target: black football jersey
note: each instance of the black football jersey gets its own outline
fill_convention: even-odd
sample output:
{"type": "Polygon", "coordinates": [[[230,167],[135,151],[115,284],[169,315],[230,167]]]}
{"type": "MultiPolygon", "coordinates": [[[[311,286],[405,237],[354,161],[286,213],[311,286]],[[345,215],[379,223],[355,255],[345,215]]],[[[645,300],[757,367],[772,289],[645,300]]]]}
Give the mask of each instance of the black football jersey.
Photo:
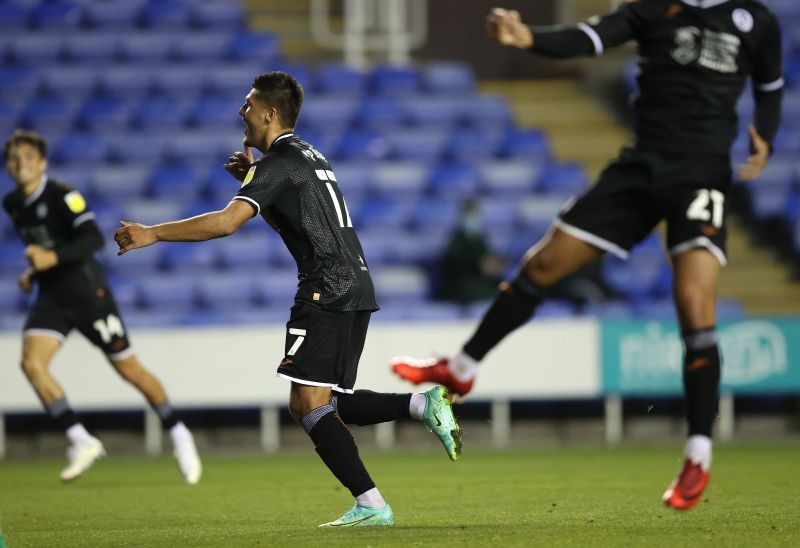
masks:
{"type": "Polygon", "coordinates": [[[278,137],[264,156],[254,162],[234,199],[246,201],[278,232],[297,263],[299,284],[295,299],[314,304],[326,309],[339,311],[378,310],[373,285],[364,254],[334,172],[324,156],[311,145],[289,132],[278,137]]]}
{"type": "MultiPolygon", "coordinates": [[[[33,195],[25,198],[18,188],[4,196],[3,205],[24,245],[36,244],[49,249],[58,249],[68,245],[77,239],[79,226],[85,228],[85,223],[94,223],[94,214],[89,208],[82,194],[68,185],[60,183],[52,179],[46,178],[33,195]]],[[[37,273],[35,278],[39,285],[40,294],[54,295],[65,300],[79,300],[89,293],[93,293],[100,289],[107,290],[107,284],[102,268],[92,256],[75,260],[63,261],[51,269],[37,273]]]]}
{"type": "Polygon", "coordinates": [[[728,153],[738,129],[737,102],[748,78],[752,77],[754,89],[772,92],[783,87],[780,28],[775,15],[760,2],[749,0],[636,0],[624,3],[616,12],[578,26],[592,39],[596,53],[631,40],[637,41],[640,58],[639,95],[635,102],[637,143],[646,149],[694,153],[728,153]]]}

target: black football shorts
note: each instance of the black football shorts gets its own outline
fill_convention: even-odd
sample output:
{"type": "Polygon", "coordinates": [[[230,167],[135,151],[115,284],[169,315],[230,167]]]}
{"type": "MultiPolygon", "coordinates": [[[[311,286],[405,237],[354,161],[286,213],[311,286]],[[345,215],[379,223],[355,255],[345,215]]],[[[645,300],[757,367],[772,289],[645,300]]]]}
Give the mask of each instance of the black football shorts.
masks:
{"type": "Polygon", "coordinates": [[[39,296],[30,311],[24,329],[24,336],[49,336],[63,340],[74,327],[112,360],[123,359],[131,355],[132,351],[125,327],[112,293],[108,288],[98,289],[96,293],[81,300],[45,294],[39,296]]]}
{"type": "Polygon", "coordinates": [[[620,156],[603,171],[597,183],[574,202],[566,206],[555,223],[556,227],[575,237],[622,258],[627,258],[630,249],[648,236],[655,226],[663,219],[667,221],[667,246],[671,256],[696,248],[707,248],[723,266],[727,263],[725,252],[726,235],[725,216],[725,200],[732,176],[728,155],[669,156],[635,149],[625,149],[620,156]]]}
{"type": "Polygon", "coordinates": [[[327,387],[339,392],[352,393],[355,385],[359,360],[364,347],[366,336],[371,315],[371,311],[335,311],[325,310],[307,303],[295,302],[288,322],[285,346],[285,355],[277,370],[278,376],[300,384],[327,387]]]}

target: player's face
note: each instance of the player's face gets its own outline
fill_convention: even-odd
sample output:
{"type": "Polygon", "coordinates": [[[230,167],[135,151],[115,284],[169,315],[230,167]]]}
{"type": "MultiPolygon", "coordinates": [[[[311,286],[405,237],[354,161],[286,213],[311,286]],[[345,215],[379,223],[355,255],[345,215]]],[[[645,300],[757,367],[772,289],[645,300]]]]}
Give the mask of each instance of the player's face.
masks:
{"type": "Polygon", "coordinates": [[[47,168],[47,160],[41,156],[38,149],[31,145],[22,143],[11,147],[6,162],[6,168],[10,176],[18,185],[22,186],[34,183],[40,181],[44,174],[47,168]]]}
{"type": "Polygon", "coordinates": [[[258,90],[252,89],[245,98],[245,104],[240,108],[239,113],[245,123],[244,142],[245,146],[258,148],[265,140],[268,124],[269,110],[258,97],[258,90]]]}

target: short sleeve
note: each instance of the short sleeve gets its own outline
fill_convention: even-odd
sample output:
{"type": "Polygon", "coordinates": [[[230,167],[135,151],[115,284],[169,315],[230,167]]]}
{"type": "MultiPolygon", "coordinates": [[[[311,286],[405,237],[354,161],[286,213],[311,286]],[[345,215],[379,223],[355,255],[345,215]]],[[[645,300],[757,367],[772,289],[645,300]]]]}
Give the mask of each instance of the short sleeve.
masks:
{"type": "Polygon", "coordinates": [[[593,18],[577,26],[592,40],[597,56],[601,54],[606,50],[620,45],[626,42],[637,38],[641,30],[665,15],[665,5],[658,0],[628,0],[620,5],[617,11],[607,15],[593,18]]]}
{"type": "Polygon", "coordinates": [[[239,191],[233,199],[248,202],[255,210],[254,216],[260,214],[263,209],[277,202],[289,186],[290,180],[284,169],[280,169],[280,160],[271,158],[262,158],[251,166],[243,182],[239,191]]]}
{"type": "Polygon", "coordinates": [[[80,191],[67,187],[63,187],[63,195],[61,199],[61,208],[72,228],[76,228],[88,221],[93,221],[95,218],[95,213],[90,210],[84,197],[80,191]]]}
{"type": "Polygon", "coordinates": [[[755,55],[753,72],[752,76],[754,91],[769,92],[780,90],[784,86],[782,56],[781,33],[777,18],[770,12],[765,24],[765,28],[758,48],[755,55]]]}

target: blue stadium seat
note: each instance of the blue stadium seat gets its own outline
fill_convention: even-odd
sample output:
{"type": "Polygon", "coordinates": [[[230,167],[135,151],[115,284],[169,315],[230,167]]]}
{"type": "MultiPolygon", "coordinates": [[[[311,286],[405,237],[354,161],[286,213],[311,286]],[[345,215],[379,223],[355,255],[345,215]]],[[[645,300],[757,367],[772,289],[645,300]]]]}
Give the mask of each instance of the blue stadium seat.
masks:
{"type": "Polygon", "coordinates": [[[175,54],[180,61],[186,63],[197,63],[206,65],[224,60],[227,56],[231,48],[233,37],[230,33],[215,31],[195,31],[182,36],[175,42],[174,47],[175,54]]]}
{"type": "Polygon", "coordinates": [[[389,256],[383,263],[406,265],[415,264],[419,265],[437,262],[443,254],[449,239],[449,234],[438,226],[434,227],[427,226],[415,231],[395,231],[394,236],[386,239],[389,256]],[[420,242],[425,242],[422,246],[420,242]]]}
{"type": "Polygon", "coordinates": [[[597,318],[601,320],[628,320],[632,318],[634,314],[633,307],[627,301],[619,300],[612,300],[602,302],[589,304],[583,310],[584,315],[597,318]]]}
{"type": "Polygon", "coordinates": [[[243,324],[285,324],[289,319],[289,308],[291,301],[287,300],[285,304],[274,304],[271,306],[234,311],[229,315],[232,323],[243,324]]]}
{"type": "Polygon", "coordinates": [[[721,319],[730,320],[740,320],[746,318],[746,312],[742,303],[739,301],[731,299],[719,299],[717,303],[717,317],[721,319]]]}
{"type": "Polygon", "coordinates": [[[3,315],[17,313],[23,311],[25,304],[25,299],[14,278],[10,277],[4,279],[0,279],[0,307],[3,311],[3,315]]]}
{"type": "MultiPolygon", "coordinates": [[[[126,318],[126,312],[138,308],[140,304],[140,298],[138,288],[132,279],[122,274],[113,274],[107,277],[110,285],[116,302],[122,312],[122,318],[124,322],[126,318]]],[[[116,248],[117,246],[112,243],[108,247],[116,248]]],[[[113,260],[117,259],[122,260],[122,258],[114,256],[113,260]]],[[[103,264],[108,268],[113,268],[106,265],[104,260],[103,264]]]]}
{"type": "Polygon", "coordinates": [[[787,204],[791,196],[791,187],[788,185],[767,185],[761,186],[760,182],[748,187],[750,198],[752,214],[757,221],[761,222],[780,217],[784,212],[787,204]]]}
{"type": "Polygon", "coordinates": [[[350,130],[343,134],[336,150],[335,156],[342,159],[355,161],[376,160],[384,158],[389,155],[390,149],[389,145],[381,132],[370,130],[350,130]]]}
{"type": "Polygon", "coordinates": [[[138,23],[140,13],[145,0],[126,0],[123,2],[91,2],[84,4],[84,20],[88,26],[98,29],[109,30],[116,30],[121,29],[126,30],[135,28],[138,23]]]}
{"type": "Polygon", "coordinates": [[[504,133],[501,131],[496,131],[473,129],[456,130],[452,135],[448,148],[448,156],[456,162],[473,163],[484,161],[499,156],[499,151],[502,144],[504,133]]]}
{"type": "Polygon", "coordinates": [[[169,158],[178,161],[185,161],[197,158],[205,160],[209,159],[220,164],[224,163],[229,155],[225,149],[219,136],[213,132],[203,131],[188,131],[165,143],[165,149],[169,158]]]}
{"type": "MultiPolygon", "coordinates": [[[[231,59],[241,62],[257,62],[263,67],[279,59],[280,55],[280,47],[276,36],[270,33],[262,32],[253,32],[243,31],[236,34],[231,45],[230,54],[231,59]]],[[[249,83],[255,77],[254,73],[250,78],[249,83]]]]}
{"type": "Polygon", "coordinates": [[[155,71],[151,68],[146,66],[131,66],[119,65],[117,66],[111,66],[101,71],[98,78],[100,91],[105,94],[129,100],[133,100],[140,99],[150,90],[157,75],[155,71]]]}
{"type": "Polygon", "coordinates": [[[289,268],[280,269],[276,268],[270,270],[262,276],[256,276],[254,280],[254,293],[259,302],[269,304],[291,302],[297,290],[298,284],[297,273],[295,269],[289,268]]]}
{"type": "Polygon", "coordinates": [[[390,148],[392,156],[399,159],[414,160],[422,162],[438,160],[443,157],[450,138],[450,130],[435,128],[418,128],[408,129],[404,128],[386,133],[386,140],[390,148]]]}
{"type": "Polygon", "coordinates": [[[24,256],[24,248],[20,240],[14,240],[7,242],[0,242],[0,272],[13,276],[18,276],[23,270],[29,266],[24,256]]]}
{"type": "Polygon", "coordinates": [[[0,29],[4,32],[12,32],[26,29],[30,21],[30,12],[27,6],[10,2],[2,2],[0,5],[0,29]]]}
{"type": "Polygon", "coordinates": [[[165,2],[157,0],[152,0],[143,7],[141,14],[141,22],[147,27],[153,29],[158,29],[181,30],[189,26],[191,13],[190,7],[186,4],[177,0],[172,0],[169,2],[165,2]]]}
{"type": "Polygon", "coordinates": [[[607,286],[615,292],[632,300],[664,297],[669,294],[671,283],[671,272],[665,256],[663,248],[657,236],[651,236],[632,250],[627,261],[612,255],[605,255],[603,264],[602,277],[607,286]]]}
{"type": "MultiPolygon", "coordinates": [[[[232,271],[257,271],[262,268],[266,269],[271,264],[272,250],[270,242],[263,231],[250,234],[238,234],[224,239],[219,249],[219,259],[221,265],[232,271]]],[[[259,219],[255,219],[249,222],[257,223],[259,219]]]]}
{"type": "MultiPolygon", "coordinates": [[[[455,225],[459,217],[459,206],[458,201],[449,196],[446,198],[437,198],[422,200],[414,209],[410,218],[410,222],[419,229],[424,230],[438,229],[447,232],[455,225]]],[[[428,238],[420,241],[428,242],[428,238]]]]}
{"type": "Polygon", "coordinates": [[[467,120],[472,127],[485,131],[490,128],[499,129],[504,129],[512,125],[513,122],[511,112],[506,99],[498,96],[475,96],[469,100],[468,107],[469,116],[467,120]]]}
{"type": "Polygon", "coordinates": [[[198,198],[204,189],[194,169],[185,165],[168,164],[154,169],[151,175],[148,187],[148,196],[173,200],[183,205],[198,198]]]}
{"type": "MultiPolygon", "coordinates": [[[[338,162],[334,167],[334,172],[336,176],[338,184],[346,200],[350,200],[362,197],[367,193],[372,184],[374,169],[374,165],[364,162],[357,162],[338,162]]],[[[351,216],[355,213],[351,211],[351,216]]]]}
{"type": "Polygon", "coordinates": [[[164,309],[152,311],[135,309],[124,312],[124,320],[127,328],[137,330],[157,329],[165,327],[173,327],[177,325],[181,325],[181,321],[185,315],[185,311],[164,309]]]}
{"type": "Polygon", "coordinates": [[[191,106],[191,102],[185,98],[158,96],[160,97],[148,97],[142,100],[136,108],[133,118],[133,124],[139,128],[150,128],[162,130],[167,129],[175,129],[183,126],[188,122],[191,106]]]}
{"type": "Polygon", "coordinates": [[[424,270],[416,267],[404,266],[382,266],[371,269],[378,301],[387,303],[387,309],[392,301],[421,301],[427,298],[429,290],[427,277],[424,270]]]}
{"type": "Polygon", "coordinates": [[[527,129],[523,130],[517,129],[511,129],[506,133],[504,141],[502,145],[501,154],[508,157],[515,158],[523,158],[541,162],[550,158],[550,145],[545,133],[539,130],[527,129]]]}
{"type": "Polygon", "coordinates": [[[537,186],[540,191],[554,193],[560,195],[569,195],[578,194],[584,191],[589,185],[589,180],[582,166],[576,162],[564,162],[562,163],[554,163],[544,166],[540,172],[537,186]]]}
{"type": "Polygon", "coordinates": [[[259,304],[255,289],[254,278],[265,271],[261,273],[247,272],[221,273],[217,272],[203,275],[197,278],[197,286],[199,299],[206,308],[224,312],[229,312],[233,310],[243,310],[250,309],[259,304]]]}
{"type": "Polygon", "coordinates": [[[407,123],[408,119],[407,115],[401,103],[394,98],[367,97],[362,103],[358,111],[357,119],[360,126],[364,128],[387,131],[395,129],[407,123]]]}
{"type": "Polygon", "coordinates": [[[27,33],[14,37],[10,45],[10,50],[11,56],[15,62],[21,65],[32,65],[55,64],[60,60],[65,51],[64,44],[64,40],[61,35],[53,33],[27,33]]]}
{"type": "Polygon", "coordinates": [[[357,98],[349,97],[316,97],[303,106],[300,117],[302,120],[303,124],[322,130],[329,130],[332,128],[345,128],[351,124],[356,114],[359,104],[357,98]]]}
{"type": "Polygon", "coordinates": [[[465,101],[456,97],[434,97],[421,95],[405,98],[401,102],[403,109],[407,114],[410,121],[415,126],[440,128],[445,129],[457,126],[465,115],[465,101]]]}
{"type": "Polygon", "coordinates": [[[320,91],[327,95],[340,94],[346,96],[353,97],[362,96],[367,87],[367,74],[363,71],[338,63],[326,63],[318,70],[316,83],[320,91]]]}
{"type": "Polygon", "coordinates": [[[16,127],[20,116],[20,111],[18,107],[9,101],[0,100],[0,134],[3,135],[10,134],[12,130],[16,127]]]}
{"type": "MultiPolygon", "coordinates": [[[[136,274],[136,279],[140,282],[146,283],[150,278],[155,279],[163,275],[160,271],[163,255],[163,248],[151,246],[133,251],[117,257],[118,247],[114,241],[106,243],[102,251],[102,263],[114,274],[136,274]]],[[[114,229],[121,225],[117,224],[114,229]]]]}
{"type": "Polygon", "coordinates": [[[245,20],[242,8],[238,3],[232,3],[225,0],[193,2],[191,8],[191,23],[195,26],[201,28],[206,28],[221,31],[240,31],[244,26],[245,20]]]}
{"type": "Polygon", "coordinates": [[[164,266],[172,272],[177,273],[195,274],[201,272],[213,271],[220,263],[218,249],[222,242],[218,241],[209,241],[201,244],[195,243],[181,243],[164,246],[164,266]]]}
{"type": "Polygon", "coordinates": [[[176,35],[172,33],[154,32],[136,32],[122,35],[120,41],[120,50],[121,54],[128,62],[135,63],[160,64],[168,62],[172,56],[174,45],[177,39],[176,35]]]}
{"type": "Polygon", "coordinates": [[[59,0],[55,2],[43,2],[36,6],[32,12],[34,24],[38,29],[49,29],[56,30],[60,32],[68,31],[76,28],[81,24],[82,18],[82,11],[81,6],[64,0],[59,0]]]}
{"type": "Polygon", "coordinates": [[[546,195],[533,195],[517,200],[517,213],[521,222],[526,226],[549,226],[559,213],[564,205],[564,201],[560,196],[546,195]]]}
{"type": "Polygon", "coordinates": [[[113,97],[96,96],[88,98],[80,111],[79,118],[80,125],[85,129],[102,131],[112,128],[124,128],[130,123],[132,112],[132,105],[126,101],[113,97]]]}
{"type": "Polygon", "coordinates": [[[411,67],[402,67],[387,65],[382,65],[374,69],[371,76],[371,89],[379,95],[392,96],[408,95],[416,93],[420,90],[420,78],[415,68],[411,67]]]}
{"type": "Polygon", "coordinates": [[[120,163],[131,164],[143,167],[158,164],[166,158],[166,149],[168,134],[156,133],[122,132],[106,136],[113,160],[120,163]]]}
{"type": "Polygon", "coordinates": [[[416,199],[426,188],[432,171],[429,166],[421,162],[403,161],[401,162],[384,162],[376,165],[373,174],[373,189],[380,196],[404,200],[416,199]]]}
{"type": "MultiPolygon", "coordinates": [[[[182,275],[168,275],[162,274],[158,276],[150,276],[139,281],[139,289],[142,300],[146,307],[151,310],[187,311],[191,309],[197,301],[196,284],[192,278],[182,275]]],[[[124,261],[129,256],[145,250],[137,250],[120,257],[124,261]]]]}
{"type": "Polygon", "coordinates": [[[82,133],[69,133],[64,135],[56,142],[50,157],[53,162],[65,164],[96,164],[106,162],[109,158],[109,147],[105,139],[96,134],[80,132],[82,133]]]}
{"type": "Polygon", "coordinates": [[[139,200],[129,202],[124,204],[124,213],[125,220],[136,222],[149,225],[171,221],[179,218],[183,206],[180,202],[173,200],[139,200]]]}
{"type": "MultiPolygon", "coordinates": [[[[103,31],[105,32],[81,32],[68,35],[65,39],[65,55],[73,64],[84,63],[93,67],[100,65],[108,65],[112,63],[120,52],[120,34],[103,31]]],[[[113,70],[115,67],[110,67],[106,70],[113,70]]]]}
{"type": "Polygon", "coordinates": [[[230,150],[214,165],[212,165],[202,178],[206,183],[204,195],[210,203],[213,203],[217,209],[223,208],[232,198],[238,191],[241,183],[234,179],[222,166],[229,156],[230,150]]]}
{"type": "Polygon", "coordinates": [[[90,185],[93,194],[102,197],[111,203],[120,204],[125,204],[143,197],[147,187],[147,178],[149,174],[149,168],[138,165],[130,166],[102,166],[95,169],[91,176],[90,185]]]}
{"type": "Polygon", "coordinates": [[[577,311],[576,306],[567,301],[556,299],[551,299],[543,302],[536,311],[536,318],[542,319],[547,318],[555,319],[562,318],[569,318],[577,315],[577,311]]]}
{"type": "Polygon", "coordinates": [[[675,321],[676,317],[676,313],[674,304],[672,300],[664,298],[665,299],[647,299],[637,300],[633,302],[634,315],[639,318],[651,320],[675,321]]]}
{"type": "Polygon", "coordinates": [[[42,72],[42,80],[41,84],[44,92],[51,95],[59,95],[74,99],[84,99],[95,91],[97,87],[99,76],[99,71],[93,68],[87,67],[74,67],[56,66],[48,69],[42,72]]]}
{"type": "Polygon", "coordinates": [[[442,164],[436,167],[431,176],[431,183],[430,187],[432,191],[436,196],[449,198],[454,200],[476,195],[480,185],[480,175],[478,171],[473,165],[457,164],[442,164]]]}
{"type": "Polygon", "coordinates": [[[514,196],[492,196],[482,200],[478,205],[479,215],[483,226],[488,230],[496,230],[501,231],[512,230],[518,222],[517,204],[518,198],[514,196]]]}
{"type": "MultiPolygon", "coordinates": [[[[255,77],[263,71],[263,65],[259,63],[239,63],[235,64],[225,64],[216,66],[205,74],[205,83],[211,92],[228,96],[234,95],[239,97],[243,105],[244,98],[251,89],[251,85],[255,77]]],[[[306,109],[312,103],[310,101],[308,105],[304,105],[302,113],[305,113],[306,109]]]]}
{"type": "Polygon", "coordinates": [[[34,93],[39,86],[41,78],[39,72],[28,67],[0,65],[0,98],[11,100],[17,100],[21,97],[29,96],[34,93]]]}
{"type": "Polygon", "coordinates": [[[53,132],[62,132],[72,127],[78,108],[76,101],[68,100],[53,96],[35,97],[27,104],[23,114],[24,127],[46,133],[53,132]]]}
{"type": "Polygon", "coordinates": [[[492,161],[481,164],[478,168],[486,191],[491,194],[505,193],[522,195],[532,191],[535,187],[541,170],[541,166],[530,161],[522,160],[513,160],[509,161],[492,161]]]}
{"type": "Polygon", "coordinates": [[[428,91],[433,93],[446,94],[451,97],[455,94],[469,94],[474,92],[475,86],[475,76],[470,66],[464,63],[454,62],[435,62],[427,64],[422,73],[424,88],[428,91]]]}
{"type": "Polygon", "coordinates": [[[233,101],[227,97],[201,97],[194,107],[190,120],[193,125],[198,127],[205,128],[219,129],[226,128],[243,128],[243,123],[238,111],[243,101],[233,101]]]}

